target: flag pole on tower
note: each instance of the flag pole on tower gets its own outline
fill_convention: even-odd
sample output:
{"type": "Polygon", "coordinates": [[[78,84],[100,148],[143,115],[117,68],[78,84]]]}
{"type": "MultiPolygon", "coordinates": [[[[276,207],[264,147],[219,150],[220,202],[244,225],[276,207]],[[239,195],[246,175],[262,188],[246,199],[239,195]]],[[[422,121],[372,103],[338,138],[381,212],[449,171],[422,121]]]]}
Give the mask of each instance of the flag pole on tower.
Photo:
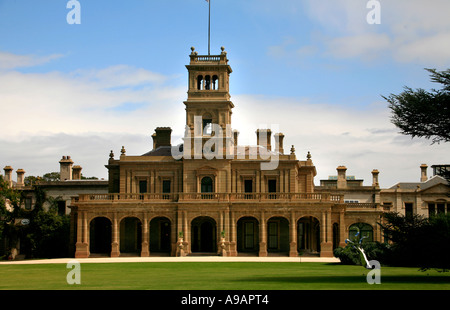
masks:
{"type": "Polygon", "coordinates": [[[211,8],[211,0],[206,0],[206,3],[207,1],[209,5],[209,9],[208,26],[208,55],[210,55],[210,24],[211,8]]]}

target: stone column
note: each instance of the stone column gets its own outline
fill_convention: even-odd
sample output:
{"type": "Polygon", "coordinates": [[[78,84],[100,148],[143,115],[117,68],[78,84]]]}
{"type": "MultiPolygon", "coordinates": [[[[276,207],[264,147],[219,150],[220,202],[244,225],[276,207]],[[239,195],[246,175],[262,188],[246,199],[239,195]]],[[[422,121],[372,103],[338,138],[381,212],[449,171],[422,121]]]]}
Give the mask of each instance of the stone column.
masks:
{"type": "Polygon", "coordinates": [[[141,257],[146,257],[150,256],[149,247],[149,241],[148,222],[148,215],[149,214],[145,213],[144,214],[142,229],[142,234],[141,253],[141,257]]]}
{"type": "Polygon", "coordinates": [[[265,215],[263,211],[261,213],[260,231],[260,235],[259,256],[262,257],[267,257],[268,253],[267,252],[267,231],[266,233],[267,228],[267,224],[265,220],[265,215]]]}
{"type": "Polygon", "coordinates": [[[340,213],[339,228],[339,245],[340,247],[344,247],[346,246],[345,239],[346,241],[345,226],[345,219],[344,214],[346,213],[342,210],[340,213]]]}
{"type": "Polygon", "coordinates": [[[323,257],[333,257],[332,244],[331,240],[329,237],[329,232],[332,228],[329,226],[331,225],[330,216],[327,211],[323,211],[322,213],[321,234],[321,247],[320,256],[323,257]]]}
{"type": "Polygon", "coordinates": [[[86,215],[87,217],[86,212],[82,212],[78,211],[77,214],[77,238],[76,249],[75,258],[88,258],[90,254],[89,251],[89,244],[87,241],[87,228],[86,221],[87,223],[86,215]]]}
{"type": "Polygon", "coordinates": [[[230,228],[231,232],[229,247],[229,256],[237,256],[237,240],[236,235],[237,237],[237,231],[235,214],[232,210],[230,216],[231,217],[230,222],[230,228]]]}
{"type": "Polygon", "coordinates": [[[298,256],[297,245],[297,231],[296,226],[295,216],[294,212],[291,213],[290,230],[290,249],[289,256],[292,257],[296,257],[298,256]]]}
{"type": "Polygon", "coordinates": [[[120,256],[119,235],[119,230],[118,223],[117,214],[116,212],[113,216],[112,238],[111,253],[111,257],[118,257],[120,256]]]}

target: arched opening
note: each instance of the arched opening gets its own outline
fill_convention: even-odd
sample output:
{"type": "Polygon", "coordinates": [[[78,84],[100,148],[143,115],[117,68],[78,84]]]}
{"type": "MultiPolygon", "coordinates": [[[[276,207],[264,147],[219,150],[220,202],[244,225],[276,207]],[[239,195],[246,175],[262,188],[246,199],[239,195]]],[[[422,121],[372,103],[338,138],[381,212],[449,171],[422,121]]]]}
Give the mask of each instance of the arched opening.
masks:
{"type": "Polygon", "coordinates": [[[211,79],[210,75],[206,75],[205,78],[205,90],[210,90],[211,88],[211,79]]]}
{"type": "Polygon", "coordinates": [[[164,255],[170,254],[171,248],[171,224],[170,220],[164,217],[158,217],[150,220],[150,253],[153,255],[163,254],[164,255]]]}
{"type": "Polygon", "coordinates": [[[298,250],[301,255],[318,255],[320,251],[320,225],[318,219],[309,215],[298,220],[297,225],[297,246],[298,250]]]}
{"type": "Polygon", "coordinates": [[[141,252],[142,228],[141,222],[138,218],[132,217],[125,217],[120,223],[120,250],[121,254],[130,255],[135,255],[139,256],[141,252]]]}
{"type": "Polygon", "coordinates": [[[259,225],[258,220],[253,217],[244,217],[239,219],[237,223],[237,249],[238,253],[247,254],[253,254],[257,255],[259,251],[259,225]]]}
{"type": "Polygon", "coordinates": [[[373,241],[373,227],[370,225],[366,223],[360,222],[352,224],[349,228],[349,240],[356,242],[360,242],[359,241],[362,237],[364,242],[368,241],[371,242],[373,241]]]}
{"type": "Polygon", "coordinates": [[[197,89],[199,90],[203,90],[203,77],[204,76],[200,75],[197,78],[197,89]]]}
{"type": "Polygon", "coordinates": [[[212,89],[214,90],[218,90],[219,88],[219,80],[217,75],[214,75],[212,79],[212,89]]]}
{"type": "Polygon", "coordinates": [[[90,253],[95,254],[110,255],[111,251],[111,246],[112,238],[111,240],[112,232],[112,226],[111,222],[108,218],[102,217],[95,217],[90,223],[90,238],[89,242],[90,248],[90,253]]]}
{"type": "Polygon", "coordinates": [[[216,224],[215,220],[209,217],[203,216],[194,219],[191,224],[191,252],[202,252],[206,253],[217,252],[217,239],[216,224]]]}
{"type": "Polygon", "coordinates": [[[268,253],[273,253],[289,255],[289,224],[288,220],[282,217],[273,217],[268,220],[267,225],[267,249],[268,253]]]}

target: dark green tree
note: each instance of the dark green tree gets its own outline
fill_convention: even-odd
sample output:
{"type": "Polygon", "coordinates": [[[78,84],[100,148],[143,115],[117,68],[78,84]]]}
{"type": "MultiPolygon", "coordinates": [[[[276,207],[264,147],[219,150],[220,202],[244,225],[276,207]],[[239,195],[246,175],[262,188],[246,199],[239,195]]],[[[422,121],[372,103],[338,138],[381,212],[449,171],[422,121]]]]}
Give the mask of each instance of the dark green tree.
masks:
{"type": "Polygon", "coordinates": [[[425,69],[430,73],[431,81],[442,84],[442,89],[428,91],[420,88],[415,90],[409,87],[405,87],[403,92],[397,95],[392,93],[389,97],[381,96],[388,102],[392,115],[391,120],[393,124],[399,128],[401,133],[409,136],[429,139],[434,143],[446,142],[450,141],[450,69],[440,72],[435,69],[425,69]]]}

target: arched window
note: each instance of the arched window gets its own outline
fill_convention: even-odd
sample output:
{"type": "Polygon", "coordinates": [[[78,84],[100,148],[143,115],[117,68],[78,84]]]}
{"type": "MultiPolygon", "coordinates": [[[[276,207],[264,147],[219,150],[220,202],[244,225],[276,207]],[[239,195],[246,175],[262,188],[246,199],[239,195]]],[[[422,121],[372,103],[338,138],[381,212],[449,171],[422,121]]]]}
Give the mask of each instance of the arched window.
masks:
{"type": "Polygon", "coordinates": [[[202,90],[203,88],[203,76],[201,75],[200,74],[197,78],[197,88],[198,90],[202,90]]]}
{"type": "Polygon", "coordinates": [[[210,75],[206,75],[208,76],[205,76],[205,90],[210,90],[211,88],[211,79],[210,75]]]}
{"type": "Polygon", "coordinates": [[[216,75],[214,75],[212,79],[212,89],[214,90],[218,90],[219,88],[219,83],[218,76],[216,75]]]}
{"type": "Polygon", "coordinates": [[[204,193],[212,193],[213,191],[213,181],[211,177],[203,177],[201,180],[201,192],[204,193]]]}
{"type": "Polygon", "coordinates": [[[366,241],[373,241],[373,230],[372,226],[366,223],[355,223],[350,226],[349,231],[349,239],[354,242],[359,242],[360,238],[364,238],[363,242],[366,241]]]}

